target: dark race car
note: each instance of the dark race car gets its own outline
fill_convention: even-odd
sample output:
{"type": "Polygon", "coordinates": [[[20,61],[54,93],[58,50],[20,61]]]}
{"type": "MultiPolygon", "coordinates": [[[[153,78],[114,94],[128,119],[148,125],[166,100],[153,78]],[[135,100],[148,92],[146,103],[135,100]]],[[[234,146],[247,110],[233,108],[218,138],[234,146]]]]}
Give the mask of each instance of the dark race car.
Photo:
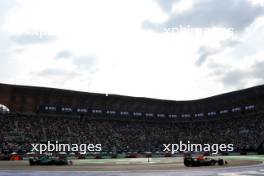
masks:
{"type": "Polygon", "coordinates": [[[184,157],[184,165],[187,167],[191,167],[208,166],[213,166],[217,164],[221,166],[227,164],[227,161],[226,161],[222,159],[217,159],[209,158],[202,156],[201,158],[201,156],[194,158],[196,157],[186,156],[188,157],[184,157]]]}
{"type": "Polygon", "coordinates": [[[65,158],[51,157],[47,156],[43,156],[39,158],[31,158],[29,159],[29,163],[31,166],[36,165],[68,165],[69,163],[67,159],[65,158]]]}

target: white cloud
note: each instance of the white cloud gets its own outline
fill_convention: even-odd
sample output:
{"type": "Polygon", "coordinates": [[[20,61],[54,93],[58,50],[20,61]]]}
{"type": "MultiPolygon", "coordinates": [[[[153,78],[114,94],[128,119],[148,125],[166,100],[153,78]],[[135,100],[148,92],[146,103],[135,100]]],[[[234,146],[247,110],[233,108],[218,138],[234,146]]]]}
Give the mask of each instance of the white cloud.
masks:
{"type": "MultiPolygon", "coordinates": [[[[227,73],[243,69],[251,69],[256,67],[245,67],[249,62],[251,66],[258,61],[263,61],[259,56],[256,60],[251,51],[256,54],[261,51],[260,44],[262,44],[258,35],[263,35],[261,28],[264,22],[259,20],[250,26],[242,25],[257,32],[248,31],[232,36],[221,30],[211,30],[200,36],[191,32],[176,33],[158,33],[143,29],[142,24],[147,20],[157,24],[170,19],[168,11],[175,12],[185,12],[191,9],[192,1],[176,1],[171,4],[165,4],[162,10],[156,1],[148,0],[141,0],[129,1],[119,0],[107,1],[99,0],[95,1],[77,0],[64,1],[60,0],[17,0],[13,5],[2,17],[2,30],[0,36],[4,36],[9,44],[5,45],[0,40],[0,47],[6,56],[1,59],[7,72],[5,80],[2,76],[0,80],[9,83],[48,86],[94,92],[110,93],[180,100],[185,99],[196,99],[221,93],[236,89],[236,86],[227,86],[225,77],[227,73]],[[195,65],[200,55],[201,48],[209,48],[218,51],[214,54],[208,53],[209,59],[204,61],[200,66],[195,65]],[[226,41],[235,41],[238,36],[239,42],[234,45],[226,41]],[[12,43],[12,36],[22,36],[23,41],[19,37],[12,43]],[[243,53],[244,61],[240,62],[241,53],[243,53]],[[258,47],[253,43],[257,41],[258,47]]],[[[243,79],[245,86],[259,84],[262,80],[252,81],[243,79]]],[[[252,73],[253,77],[260,75],[252,73]]]]}

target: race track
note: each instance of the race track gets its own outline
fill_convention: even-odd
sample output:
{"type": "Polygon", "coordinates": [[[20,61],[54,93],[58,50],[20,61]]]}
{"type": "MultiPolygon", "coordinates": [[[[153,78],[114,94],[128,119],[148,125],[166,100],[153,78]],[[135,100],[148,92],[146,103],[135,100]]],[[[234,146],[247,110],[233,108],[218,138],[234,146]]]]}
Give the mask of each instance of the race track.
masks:
{"type": "Polygon", "coordinates": [[[262,164],[257,164],[259,165],[247,166],[242,166],[222,168],[206,168],[184,169],[180,170],[162,171],[108,171],[104,172],[98,171],[81,171],[83,172],[77,171],[0,171],[0,175],[7,176],[14,176],[18,175],[23,176],[259,176],[264,175],[264,165],[262,164]]]}
{"type": "MultiPolygon", "coordinates": [[[[107,163],[82,165],[84,164],[82,162],[73,166],[30,166],[26,165],[25,161],[20,162],[11,164],[13,162],[0,162],[0,176],[17,176],[15,175],[24,176],[260,176],[264,176],[264,164],[262,163],[263,159],[256,161],[247,158],[243,160],[237,160],[237,159],[229,161],[231,163],[227,167],[223,166],[213,166],[190,168],[191,167],[186,168],[180,163],[178,163],[179,159],[170,159],[175,163],[162,163],[140,164],[133,164],[129,163],[125,164],[111,164],[107,163]],[[117,171],[115,170],[120,169],[117,171]]],[[[134,160],[123,160],[126,161],[139,162],[140,160],[136,159],[134,160]]],[[[158,161],[167,161],[167,158],[158,161]]],[[[99,162],[101,160],[92,160],[99,162]]],[[[108,160],[111,162],[117,160],[108,160]]]]}

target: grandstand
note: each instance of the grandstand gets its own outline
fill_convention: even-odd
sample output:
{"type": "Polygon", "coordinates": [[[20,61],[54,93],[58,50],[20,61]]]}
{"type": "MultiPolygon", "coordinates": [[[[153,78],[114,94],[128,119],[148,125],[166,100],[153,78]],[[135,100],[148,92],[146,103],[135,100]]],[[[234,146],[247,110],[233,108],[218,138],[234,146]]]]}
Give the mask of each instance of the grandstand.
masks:
{"type": "Polygon", "coordinates": [[[1,128],[0,133],[0,151],[3,153],[11,153],[15,152],[22,155],[29,152],[31,148],[30,143],[44,143],[47,141],[58,141],[70,143],[102,143],[104,153],[126,153],[130,152],[137,153],[153,152],[157,153],[162,151],[162,144],[167,143],[176,143],[180,140],[185,141],[190,141],[194,143],[227,143],[234,144],[235,152],[263,152],[264,130],[264,86],[258,86],[247,89],[198,100],[186,101],[173,101],[114,95],[109,95],[89,93],[58,89],[0,84],[0,102],[1,106],[0,121],[1,128]]]}

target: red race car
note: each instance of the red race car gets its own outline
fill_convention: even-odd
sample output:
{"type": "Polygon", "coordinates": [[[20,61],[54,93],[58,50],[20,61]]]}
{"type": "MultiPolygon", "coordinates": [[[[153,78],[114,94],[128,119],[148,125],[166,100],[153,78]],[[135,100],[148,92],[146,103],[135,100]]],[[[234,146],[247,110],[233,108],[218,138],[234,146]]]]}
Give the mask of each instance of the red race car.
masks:
{"type": "Polygon", "coordinates": [[[197,157],[185,156],[184,159],[184,165],[187,167],[191,167],[208,166],[213,166],[217,164],[221,166],[221,165],[225,165],[228,164],[227,161],[224,160],[219,158],[220,159],[215,159],[206,157],[202,155],[201,155],[197,157]]]}

